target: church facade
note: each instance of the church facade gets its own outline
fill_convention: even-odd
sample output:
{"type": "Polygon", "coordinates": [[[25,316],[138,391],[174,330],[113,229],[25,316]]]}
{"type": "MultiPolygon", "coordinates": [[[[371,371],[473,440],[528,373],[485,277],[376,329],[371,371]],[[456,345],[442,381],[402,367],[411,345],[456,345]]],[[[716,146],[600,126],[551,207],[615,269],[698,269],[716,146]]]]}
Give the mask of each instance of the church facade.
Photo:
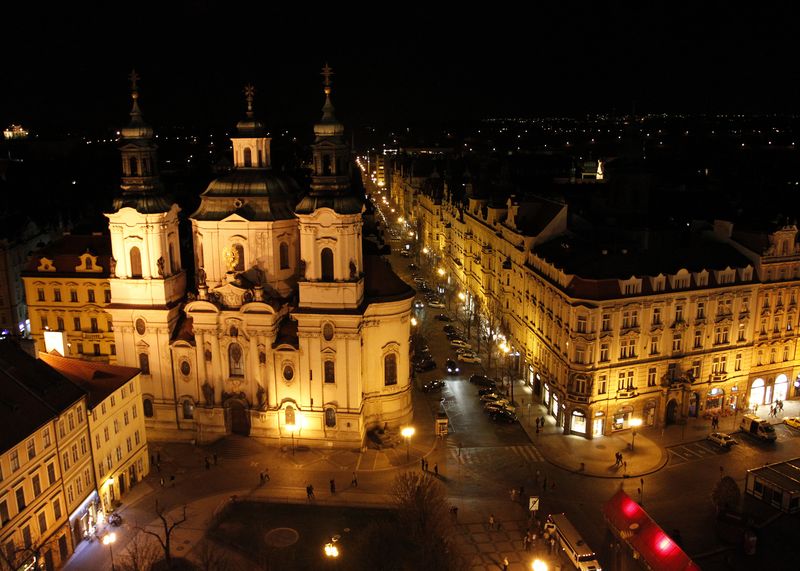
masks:
{"type": "Polygon", "coordinates": [[[314,128],[312,187],[303,194],[294,179],[271,168],[270,138],[252,111],[253,89],[247,87],[247,114],[233,137],[233,171],[211,182],[191,216],[196,289],[189,291],[178,242],[179,206],[168,201],[160,184],[152,129],[142,119],[134,73],[132,121],[122,132],[122,190],[108,216],[112,245],[111,304],[106,308],[113,317],[118,364],[140,368],[148,438],[210,442],[232,433],[283,443],[295,441],[310,446],[361,446],[369,428],[406,424],[412,416],[409,356],[410,314],[414,291],[399,279],[363,234],[365,200],[352,184],[351,154],[330,99],[330,71],[326,65],[323,116],[314,128]]]}

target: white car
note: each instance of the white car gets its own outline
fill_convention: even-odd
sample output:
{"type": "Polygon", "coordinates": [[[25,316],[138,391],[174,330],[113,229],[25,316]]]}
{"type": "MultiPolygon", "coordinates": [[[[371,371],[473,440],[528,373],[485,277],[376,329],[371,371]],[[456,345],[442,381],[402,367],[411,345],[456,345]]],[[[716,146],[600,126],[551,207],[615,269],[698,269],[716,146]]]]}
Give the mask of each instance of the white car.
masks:
{"type": "Polygon", "coordinates": [[[707,439],[710,441],[723,448],[729,448],[734,445],[739,443],[729,435],[725,433],[714,432],[708,435],[707,439]]]}
{"type": "Polygon", "coordinates": [[[421,309],[425,307],[425,305],[423,301],[421,300],[416,300],[414,303],[414,307],[417,309],[421,309]]]}
{"type": "Polygon", "coordinates": [[[439,301],[433,301],[428,303],[428,305],[433,308],[444,308],[445,306],[446,305],[439,301]]]}
{"type": "Polygon", "coordinates": [[[451,346],[456,347],[471,348],[470,344],[465,341],[458,339],[452,339],[454,340],[450,341],[451,346]]]}
{"type": "Polygon", "coordinates": [[[481,358],[473,352],[469,352],[465,353],[459,355],[458,358],[460,361],[470,363],[476,363],[481,364],[481,358]]]}

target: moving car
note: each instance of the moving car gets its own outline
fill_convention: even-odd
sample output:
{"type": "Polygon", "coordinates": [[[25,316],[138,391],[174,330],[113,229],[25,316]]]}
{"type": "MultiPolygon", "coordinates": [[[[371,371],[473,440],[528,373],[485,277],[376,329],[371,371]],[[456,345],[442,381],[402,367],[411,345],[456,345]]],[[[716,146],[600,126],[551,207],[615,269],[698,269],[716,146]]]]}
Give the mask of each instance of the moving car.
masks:
{"type": "Polygon", "coordinates": [[[417,299],[414,303],[414,308],[417,309],[421,309],[425,307],[425,303],[421,300],[417,299]]]}
{"type": "Polygon", "coordinates": [[[714,432],[709,434],[707,438],[710,441],[721,447],[725,448],[729,448],[734,445],[739,443],[726,433],[714,432]]]}
{"type": "Polygon", "coordinates": [[[507,409],[502,409],[496,411],[490,412],[489,416],[493,421],[498,422],[503,421],[501,422],[513,423],[519,421],[515,413],[507,409]]]}
{"type": "Polygon", "coordinates": [[[456,374],[460,372],[460,369],[458,365],[455,361],[451,359],[447,359],[445,366],[447,373],[452,374],[456,374]]]}
{"type": "Polygon", "coordinates": [[[441,379],[434,379],[423,384],[422,388],[423,392],[429,392],[435,390],[439,390],[445,386],[445,381],[441,379]]]}
{"type": "Polygon", "coordinates": [[[454,347],[458,347],[471,348],[470,344],[462,339],[455,338],[450,340],[450,344],[454,347]]]}
{"type": "Polygon", "coordinates": [[[429,306],[435,308],[444,308],[445,306],[445,304],[440,301],[434,301],[429,303],[429,306]]]}
{"type": "Polygon", "coordinates": [[[784,425],[785,424],[789,427],[800,430],[800,417],[788,417],[783,420],[784,425]]]}
{"type": "Polygon", "coordinates": [[[435,316],[435,319],[441,321],[446,322],[448,322],[452,321],[450,317],[444,314],[440,313],[435,316]]]}

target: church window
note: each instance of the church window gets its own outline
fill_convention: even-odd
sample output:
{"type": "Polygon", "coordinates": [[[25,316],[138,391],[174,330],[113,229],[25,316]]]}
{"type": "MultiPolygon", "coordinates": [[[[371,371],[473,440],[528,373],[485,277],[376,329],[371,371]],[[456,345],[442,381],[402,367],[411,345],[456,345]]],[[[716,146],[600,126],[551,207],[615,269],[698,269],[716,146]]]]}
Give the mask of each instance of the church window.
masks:
{"type": "Polygon", "coordinates": [[[135,246],[130,249],[130,271],[131,277],[136,278],[142,278],[142,262],[140,250],[135,246]]]}
{"type": "Polygon", "coordinates": [[[87,270],[92,270],[93,268],[93,263],[91,258],[87,257],[85,260],[85,266],[87,270]]]}
{"type": "Polygon", "coordinates": [[[42,288],[38,288],[37,291],[37,297],[38,301],[45,301],[45,290],[42,288]]]}
{"type": "Polygon", "coordinates": [[[322,174],[325,175],[331,175],[331,159],[330,155],[326,154],[322,156],[323,162],[322,174]]]}
{"type": "Polygon", "coordinates": [[[283,370],[283,377],[285,381],[291,381],[293,378],[294,374],[293,369],[290,365],[286,365],[283,370]]]}
{"type": "Polygon", "coordinates": [[[129,170],[130,176],[138,176],[138,166],[137,159],[134,157],[130,157],[129,160],[129,170]]]}
{"type": "Polygon", "coordinates": [[[189,399],[184,400],[182,405],[183,413],[183,419],[193,419],[194,407],[194,403],[189,399]]]}
{"type": "Polygon", "coordinates": [[[252,167],[252,153],[250,148],[246,147],[244,150],[244,166],[247,167],[252,167]]]}
{"type": "Polygon", "coordinates": [[[281,242],[279,248],[279,253],[280,269],[289,269],[289,248],[287,242],[281,242]]]}
{"type": "Polygon", "coordinates": [[[140,335],[144,335],[146,331],[146,326],[145,321],[141,318],[140,318],[136,320],[135,325],[136,332],[140,335]]]}
{"type": "Polygon", "coordinates": [[[148,354],[144,353],[139,353],[139,367],[141,370],[141,374],[146,375],[150,375],[149,358],[148,354]]]}
{"type": "Polygon", "coordinates": [[[332,428],[336,426],[336,412],[334,408],[325,408],[325,421],[326,427],[332,428]]]}
{"type": "Polygon", "coordinates": [[[321,277],[322,281],[330,282],[334,280],[334,272],[333,253],[330,248],[324,248],[321,252],[320,256],[321,258],[321,277]]]}
{"type": "Polygon", "coordinates": [[[82,330],[80,317],[73,317],[73,321],[74,331],[80,331],[82,330]]]}
{"type": "Polygon", "coordinates": [[[237,343],[231,343],[228,349],[229,363],[229,373],[231,377],[244,377],[243,362],[243,356],[241,346],[237,343]]]}
{"type": "Polygon", "coordinates": [[[244,251],[244,247],[240,244],[234,244],[232,247],[236,254],[236,264],[233,271],[241,272],[245,270],[244,251]]]}
{"type": "Polygon", "coordinates": [[[333,338],[334,334],[334,330],[332,324],[328,323],[326,323],[323,327],[323,337],[325,341],[331,341],[333,338]]]}
{"type": "Polygon", "coordinates": [[[288,406],[285,410],[285,425],[295,425],[295,411],[292,406],[288,406]]]}
{"type": "Polygon", "coordinates": [[[61,296],[61,290],[57,288],[55,289],[54,290],[54,301],[56,302],[60,302],[62,301],[61,296]]]}
{"type": "Polygon", "coordinates": [[[147,418],[151,418],[154,416],[153,403],[151,399],[145,398],[143,401],[143,406],[144,416],[147,418]]]}
{"type": "Polygon", "coordinates": [[[191,370],[191,366],[188,360],[183,360],[180,364],[180,371],[182,375],[187,376],[190,374],[191,370]]]}
{"type": "Polygon", "coordinates": [[[324,383],[335,383],[335,364],[333,360],[325,360],[324,363],[324,383]]]}
{"type": "Polygon", "coordinates": [[[98,322],[97,318],[92,317],[91,319],[90,317],[90,322],[91,332],[94,333],[98,333],[99,331],[98,322]]]}
{"type": "Polygon", "coordinates": [[[385,385],[393,385],[397,384],[397,355],[394,353],[390,353],[384,357],[384,381],[385,385]]]}

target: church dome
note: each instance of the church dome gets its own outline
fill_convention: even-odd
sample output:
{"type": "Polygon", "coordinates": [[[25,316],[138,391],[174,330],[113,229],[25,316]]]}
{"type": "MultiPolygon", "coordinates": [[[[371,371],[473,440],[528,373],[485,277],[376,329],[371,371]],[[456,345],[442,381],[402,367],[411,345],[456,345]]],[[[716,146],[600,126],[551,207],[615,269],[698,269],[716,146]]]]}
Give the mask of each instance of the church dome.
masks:
{"type": "Polygon", "coordinates": [[[291,176],[266,169],[241,169],[216,179],[210,183],[206,190],[201,196],[201,204],[191,218],[199,220],[221,220],[235,213],[250,221],[268,221],[294,219],[293,206],[300,191],[298,184],[291,176]]]}

